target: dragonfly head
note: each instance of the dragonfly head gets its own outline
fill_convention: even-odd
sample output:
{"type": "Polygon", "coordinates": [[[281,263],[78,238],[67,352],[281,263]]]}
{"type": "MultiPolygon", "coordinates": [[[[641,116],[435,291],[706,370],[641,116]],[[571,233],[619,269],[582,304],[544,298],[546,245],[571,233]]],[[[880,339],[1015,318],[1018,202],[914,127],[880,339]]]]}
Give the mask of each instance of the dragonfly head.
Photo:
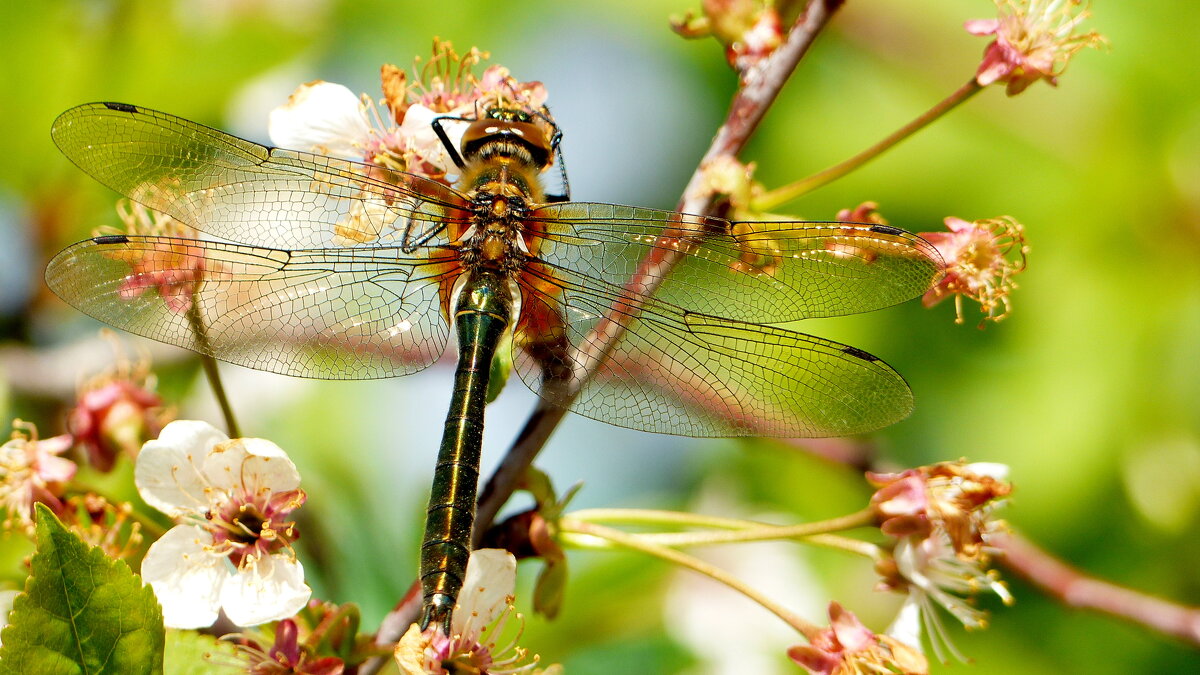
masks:
{"type": "Polygon", "coordinates": [[[514,158],[534,166],[540,171],[552,165],[554,147],[533,115],[523,110],[494,108],[488,110],[484,117],[473,122],[464,133],[461,144],[462,155],[466,160],[484,159],[500,156],[514,158]]]}

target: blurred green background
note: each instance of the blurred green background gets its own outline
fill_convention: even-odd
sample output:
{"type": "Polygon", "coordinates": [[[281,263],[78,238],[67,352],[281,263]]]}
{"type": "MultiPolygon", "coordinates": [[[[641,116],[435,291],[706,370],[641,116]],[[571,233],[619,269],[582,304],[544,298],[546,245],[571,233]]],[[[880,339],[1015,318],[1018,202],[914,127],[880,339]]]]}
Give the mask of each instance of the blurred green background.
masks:
{"type": "MultiPolygon", "coordinates": [[[[913,417],[877,435],[881,466],[907,466],[960,457],[1008,463],[1017,489],[1005,517],[1042,546],[1092,574],[1190,605],[1200,600],[1200,181],[1200,6],[1181,0],[1149,3],[1096,2],[1089,26],[1107,35],[1111,48],[1081,52],[1056,90],[1040,82],[1013,100],[994,87],[873,164],[781,210],[816,219],[873,199],[891,223],[915,231],[937,230],[948,214],[971,220],[1008,214],[1025,223],[1033,251],[1011,318],[982,330],[953,324],[950,305],[924,311],[917,302],[866,316],[811,322],[800,328],[878,353],[907,377],[919,401],[913,417]]],[[[67,162],[49,141],[49,127],[56,114],[80,102],[111,99],[160,109],[265,142],[267,113],[302,82],[324,78],[378,96],[378,66],[428,55],[433,36],[488,50],[520,79],[545,81],[559,126],[575,198],[671,208],[723,115],[735,82],[714,41],[682,41],[668,30],[667,16],[696,7],[687,0],[453,2],[282,0],[57,1],[0,4],[0,125],[6,145],[0,165],[0,411],[37,422],[46,436],[59,432],[77,380],[112,362],[95,323],[53,298],[40,280],[47,257],[101,225],[114,225],[113,196],[67,162]]],[[[227,366],[223,370],[246,433],[275,440],[296,458],[309,496],[300,548],[320,598],[358,602],[373,626],[414,578],[420,522],[450,380],[446,363],[404,380],[339,384],[292,380],[227,366]]],[[[852,0],[806,58],[745,154],[769,187],[801,177],[854,153],[932,105],[972,75],[987,41],[964,33],[961,22],[995,14],[986,0],[852,0]]],[[[556,622],[530,618],[524,643],[572,673],[707,673],[796,672],[782,650],[797,641],[772,617],[680,572],[626,553],[571,553],[572,577],[564,612],[556,622]]],[[[660,438],[569,417],[538,462],[560,486],[586,481],[576,506],[655,506],[795,521],[834,516],[859,508],[869,493],[857,472],[778,443],[660,438]]],[[[1153,673],[1190,671],[1199,661],[1195,649],[1129,624],[1066,608],[1015,579],[1016,607],[996,609],[989,631],[951,634],[979,673],[1153,673]]],[[[870,566],[842,555],[784,544],[714,550],[712,557],[810,618],[824,623],[824,605],[834,597],[881,631],[890,620],[896,598],[873,592],[870,566]]],[[[152,349],[162,377],[160,388],[185,417],[220,421],[194,361],[187,353],[124,336],[130,350],[152,349]]],[[[485,465],[495,463],[533,404],[531,393],[514,383],[489,411],[485,465]]],[[[24,574],[14,561],[2,578],[17,584],[24,574]]],[[[0,546],[24,552],[20,540],[5,537],[0,546]]]]}

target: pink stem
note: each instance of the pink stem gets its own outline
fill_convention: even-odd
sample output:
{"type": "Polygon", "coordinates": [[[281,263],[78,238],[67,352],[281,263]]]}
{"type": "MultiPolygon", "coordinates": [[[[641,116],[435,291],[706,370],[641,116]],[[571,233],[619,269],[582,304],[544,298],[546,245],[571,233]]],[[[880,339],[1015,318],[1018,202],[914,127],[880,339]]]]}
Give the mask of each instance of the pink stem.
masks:
{"type": "Polygon", "coordinates": [[[1004,554],[1002,560],[1006,566],[1070,607],[1092,610],[1150,628],[1196,645],[1200,645],[1200,608],[1181,605],[1088,576],[1047,553],[1025,538],[1015,533],[991,540],[1004,554]]]}

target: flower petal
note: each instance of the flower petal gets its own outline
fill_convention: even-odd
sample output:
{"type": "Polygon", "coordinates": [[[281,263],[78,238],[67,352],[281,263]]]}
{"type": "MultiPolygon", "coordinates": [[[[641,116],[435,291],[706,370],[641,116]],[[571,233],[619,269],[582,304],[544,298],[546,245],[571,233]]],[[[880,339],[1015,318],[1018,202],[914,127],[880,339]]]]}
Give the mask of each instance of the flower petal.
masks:
{"type": "Polygon", "coordinates": [[[996,33],[999,29],[1001,23],[996,19],[977,19],[975,20],[969,20],[964,23],[964,27],[967,32],[973,35],[982,36],[996,33]]]}
{"type": "Polygon", "coordinates": [[[191,513],[203,513],[209,506],[208,483],[200,469],[205,457],[216,444],[226,440],[227,436],[207,423],[199,421],[179,420],[167,425],[156,440],[148,441],[139,454],[135,470],[135,483],[142,498],[151,506],[173,517],[191,513]]]}
{"type": "Polygon", "coordinates": [[[911,589],[892,623],[885,632],[889,636],[920,651],[921,647],[921,634],[922,630],[920,594],[919,589],[911,589]]]}
{"type": "Polygon", "coordinates": [[[277,146],[321,153],[361,161],[363,157],[363,148],[370,134],[370,128],[358,97],[343,85],[321,81],[314,81],[300,86],[290,97],[286,104],[275,109],[269,114],[268,133],[273,143],[277,146]]]}
{"type": "Polygon", "coordinates": [[[285,492],[297,489],[300,484],[300,475],[295,465],[284,451],[272,442],[264,439],[250,438],[242,440],[248,455],[243,468],[243,480],[249,488],[257,487],[269,489],[270,492],[285,492]],[[249,485],[252,477],[255,485],[249,485]]]}
{"type": "Polygon", "coordinates": [[[212,544],[211,535],[198,527],[181,525],[173,528],[151,546],[142,562],[141,573],[144,582],[151,585],[163,609],[164,625],[175,628],[200,628],[210,626],[218,617],[218,600],[223,579],[227,576],[226,560],[209,552],[206,547],[212,544]]]}
{"type": "Polygon", "coordinates": [[[996,480],[1003,481],[1007,480],[1010,472],[1009,466],[1003,463],[983,462],[974,462],[966,465],[965,470],[976,475],[988,477],[996,480]]]}
{"type": "Polygon", "coordinates": [[[429,642],[424,632],[414,622],[397,644],[393,654],[400,671],[406,675],[427,675],[428,671],[426,667],[426,649],[429,642]]]}
{"type": "MultiPolygon", "coordinates": [[[[442,141],[433,128],[432,123],[436,118],[469,114],[471,110],[463,111],[438,112],[420,104],[413,104],[408,109],[398,130],[398,136],[404,140],[405,147],[416,154],[420,159],[433,165],[450,176],[457,176],[459,170],[451,158],[442,141]]],[[[468,125],[452,122],[443,125],[443,129],[456,151],[461,149],[462,140],[468,125]]]]}
{"type": "Polygon", "coordinates": [[[68,459],[47,454],[38,458],[37,467],[37,474],[40,479],[46,482],[66,482],[71,480],[76,473],[78,467],[75,462],[68,459]]]}
{"type": "Polygon", "coordinates": [[[809,645],[797,645],[789,648],[786,653],[792,661],[806,669],[811,675],[832,675],[841,664],[841,659],[837,656],[809,645]]]}
{"type": "Polygon", "coordinates": [[[203,463],[203,472],[212,485],[227,491],[233,496],[254,495],[264,492],[282,492],[296,489],[300,483],[300,476],[295,466],[282,449],[269,440],[252,438],[233,440],[216,446],[203,463]]]}
{"type": "Polygon", "coordinates": [[[500,549],[479,549],[471,553],[465,573],[464,584],[452,617],[452,634],[465,634],[468,624],[478,629],[490,623],[504,611],[515,589],[516,575],[516,559],[510,552],[500,549]]]}
{"type": "Polygon", "coordinates": [[[240,626],[251,626],[293,616],[303,608],[311,596],[311,589],[305,584],[303,568],[300,562],[285,554],[260,557],[253,565],[248,559],[239,571],[225,581],[221,588],[220,603],[230,620],[240,626]]]}
{"type": "Polygon", "coordinates": [[[839,644],[847,651],[859,651],[867,649],[875,640],[874,633],[867,628],[856,616],[853,612],[845,609],[839,604],[831,601],[829,608],[830,623],[839,644]]]}

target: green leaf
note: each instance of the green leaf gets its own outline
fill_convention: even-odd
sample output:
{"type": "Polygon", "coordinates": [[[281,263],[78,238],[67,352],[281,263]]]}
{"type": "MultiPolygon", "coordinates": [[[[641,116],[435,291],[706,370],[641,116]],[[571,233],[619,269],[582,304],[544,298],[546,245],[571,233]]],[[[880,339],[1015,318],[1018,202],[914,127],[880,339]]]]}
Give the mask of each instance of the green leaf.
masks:
{"type": "Polygon", "coordinates": [[[37,504],[37,549],[31,563],[32,571],[23,593],[16,598],[8,627],[3,630],[0,651],[0,673],[20,673],[29,675],[118,674],[162,673],[163,666],[164,634],[161,611],[151,589],[144,586],[125,562],[108,558],[100,549],[91,547],[65,529],[47,507],[37,504]]]}
{"type": "Polygon", "coordinates": [[[498,345],[490,366],[490,372],[485,402],[490,404],[497,398],[504,388],[508,380],[513,364],[512,358],[511,333],[506,333],[498,345]]]}
{"type": "Polygon", "coordinates": [[[519,487],[529,492],[535,499],[539,510],[543,510],[548,506],[555,504],[557,498],[550,478],[547,474],[536,467],[531,465],[526,469],[519,487]]]}
{"type": "Polygon", "coordinates": [[[192,631],[168,630],[167,635],[165,662],[167,675],[208,675],[245,673],[245,667],[237,665],[237,651],[231,643],[192,631]]]}
{"type": "Polygon", "coordinates": [[[534,589],[533,598],[533,606],[536,613],[550,619],[554,619],[561,609],[564,599],[567,580],[567,564],[566,557],[555,559],[546,557],[544,566],[537,578],[534,589]]]}

